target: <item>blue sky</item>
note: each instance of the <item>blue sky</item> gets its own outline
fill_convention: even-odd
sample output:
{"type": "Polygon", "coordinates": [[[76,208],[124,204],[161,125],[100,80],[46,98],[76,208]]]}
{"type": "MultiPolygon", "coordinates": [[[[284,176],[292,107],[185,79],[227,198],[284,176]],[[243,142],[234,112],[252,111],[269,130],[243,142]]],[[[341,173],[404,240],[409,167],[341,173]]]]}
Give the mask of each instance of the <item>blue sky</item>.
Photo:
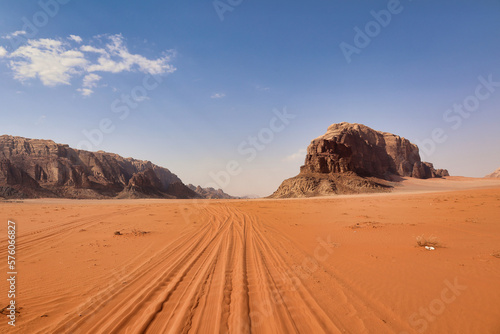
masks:
{"type": "Polygon", "coordinates": [[[181,1],[131,1],[57,0],[21,1],[5,0],[0,5],[0,133],[52,140],[75,147],[103,150],[150,161],[170,169],[186,183],[221,186],[227,193],[267,195],[273,192],[283,179],[296,175],[305,157],[304,151],[311,140],[323,134],[330,124],[344,121],[362,123],[375,129],[395,133],[422,145],[427,160],[455,175],[483,176],[500,167],[500,135],[498,129],[500,118],[500,3],[496,1],[345,1],[181,1]],[[289,116],[284,123],[275,118],[286,111],[289,116]],[[93,134],[94,144],[85,136],[85,132],[93,134]],[[258,141],[253,145],[249,135],[258,141]]]}

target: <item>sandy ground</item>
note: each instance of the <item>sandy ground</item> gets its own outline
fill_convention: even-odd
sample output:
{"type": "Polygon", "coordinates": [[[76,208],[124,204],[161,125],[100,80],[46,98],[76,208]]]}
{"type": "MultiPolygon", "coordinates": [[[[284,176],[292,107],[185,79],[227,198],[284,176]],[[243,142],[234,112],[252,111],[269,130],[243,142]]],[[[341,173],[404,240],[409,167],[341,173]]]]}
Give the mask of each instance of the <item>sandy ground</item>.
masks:
{"type": "MultiPolygon", "coordinates": [[[[500,184],[499,180],[450,178],[446,180],[406,180],[394,193],[293,200],[235,200],[213,201],[123,200],[97,201],[39,200],[0,203],[0,252],[4,258],[0,263],[0,271],[7,277],[7,219],[15,220],[17,228],[17,265],[16,302],[19,308],[15,327],[8,326],[5,314],[0,321],[0,332],[39,333],[408,333],[500,333],[500,184]],[[436,250],[428,250],[416,244],[421,236],[438,244],[436,250]]],[[[6,280],[0,280],[0,309],[8,304],[6,280]]]]}

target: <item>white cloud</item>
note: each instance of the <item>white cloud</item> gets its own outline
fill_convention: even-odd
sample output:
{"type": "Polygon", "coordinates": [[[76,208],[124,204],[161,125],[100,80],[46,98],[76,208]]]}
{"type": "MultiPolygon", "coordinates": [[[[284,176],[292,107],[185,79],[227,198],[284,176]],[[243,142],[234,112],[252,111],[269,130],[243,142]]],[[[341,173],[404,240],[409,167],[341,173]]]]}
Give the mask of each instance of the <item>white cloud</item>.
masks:
{"type": "Polygon", "coordinates": [[[91,88],[96,87],[97,83],[102,77],[96,74],[92,73],[85,76],[83,80],[83,86],[89,88],[91,88]]]}
{"type": "Polygon", "coordinates": [[[304,159],[307,151],[306,149],[301,149],[296,152],[284,158],[283,160],[289,162],[296,161],[304,159]]]}
{"type": "Polygon", "coordinates": [[[84,68],[88,62],[84,57],[83,53],[79,51],[66,49],[65,45],[60,41],[48,39],[41,39],[39,40],[29,40],[26,45],[20,47],[9,55],[8,57],[15,60],[10,61],[10,66],[14,72],[14,78],[21,81],[38,77],[45,86],[54,86],[60,84],[70,85],[71,76],[82,73],[84,68]]]}
{"type": "Polygon", "coordinates": [[[212,99],[217,99],[224,98],[226,96],[225,93],[216,93],[211,96],[212,99]]]}
{"type": "Polygon", "coordinates": [[[107,55],[107,53],[105,49],[99,48],[94,47],[89,45],[84,45],[80,47],[80,50],[86,52],[98,53],[100,54],[107,55]]]}
{"type": "Polygon", "coordinates": [[[97,86],[97,82],[102,79],[102,77],[96,74],[92,73],[91,74],[87,74],[83,79],[83,85],[82,83],[83,88],[76,90],[79,91],[84,96],[89,96],[94,92],[92,88],[94,88],[97,86]]]}
{"type": "Polygon", "coordinates": [[[18,36],[23,35],[27,34],[26,33],[26,31],[20,30],[21,31],[16,31],[12,33],[2,36],[2,38],[7,39],[11,39],[18,36]]]}
{"type": "Polygon", "coordinates": [[[76,90],[82,94],[82,96],[87,97],[93,94],[95,92],[91,89],[87,88],[79,88],[76,90]]]}
{"type": "MultiPolygon", "coordinates": [[[[38,78],[45,86],[70,85],[73,77],[83,76],[82,87],[78,91],[85,96],[90,96],[97,85],[97,81],[103,78],[95,72],[108,72],[112,73],[129,72],[140,72],[155,75],[173,73],[177,69],[170,64],[173,55],[166,53],[156,59],[149,59],[141,55],[130,53],[124,42],[122,35],[112,35],[110,36],[96,36],[95,41],[104,45],[100,47],[89,45],[83,45],[79,47],[72,46],[68,41],[51,39],[28,40],[26,44],[9,54],[4,48],[0,46],[0,57],[6,57],[10,59],[9,65],[13,72],[15,79],[23,82],[32,79],[38,78]],[[104,37],[107,41],[101,42],[104,37]]],[[[68,39],[79,43],[83,41],[79,36],[70,35],[68,39]]],[[[9,35],[22,34],[22,32],[17,32],[9,35]]]]}
{"type": "Polygon", "coordinates": [[[78,43],[82,43],[83,40],[82,39],[80,36],[72,35],[71,35],[67,38],[70,40],[72,40],[78,43]]]}
{"type": "Polygon", "coordinates": [[[270,91],[270,88],[269,87],[265,87],[258,85],[255,86],[256,90],[261,91],[270,91]]]}
{"type": "Polygon", "coordinates": [[[171,73],[175,71],[175,68],[169,64],[170,60],[170,56],[166,55],[160,58],[153,60],[148,59],[141,55],[135,54],[131,54],[128,49],[124,44],[123,37],[120,35],[109,36],[110,43],[106,44],[105,50],[87,46],[83,51],[95,52],[100,54],[96,64],[93,64],[88,67],[88,72],[95,72],[99,71],[117,73],[124,71],[132,71],[137,70],[144,73],[155,74],[171,73]]]}

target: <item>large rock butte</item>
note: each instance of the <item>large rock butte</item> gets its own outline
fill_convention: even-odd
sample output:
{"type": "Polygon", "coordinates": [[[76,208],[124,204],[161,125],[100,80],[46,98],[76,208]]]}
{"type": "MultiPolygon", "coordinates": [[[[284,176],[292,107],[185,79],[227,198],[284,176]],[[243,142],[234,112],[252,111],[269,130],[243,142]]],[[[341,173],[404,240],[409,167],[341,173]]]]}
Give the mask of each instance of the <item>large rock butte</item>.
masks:
{"type": "Polygon", "coordinates": [[[50,140],[40,140],[4,135],[0,139],[0,197],[11,198],[61,197],[72,198],[108,198],[112,197],[125,198],[194,198],[200,196],[183,184],[181,180],[167,169],[156,165],[148,161],[137,160],[132,158],[124,158],[116,154],[101,152],[90,152],[71,148],[67,145],[58,144],[50,140]]]}
{"type": "Polygon", "coordinates": [[[331,125],[325,134],[313,140],[307,149],[305,163],[301,168],[298,176],[284,181],[275,193],[270,197],[299,197],[325,195],[340,193],[351,193],[381,191],[386,190],[391,187],[389,181],[393,181],[400,177],[431,178],[449,176],[448,171],[443,169],[435,169],[431,163],[421,161],[418,147],[406,139],[390,133],[376,131],[364,125],[343,122],[331,125]]]}

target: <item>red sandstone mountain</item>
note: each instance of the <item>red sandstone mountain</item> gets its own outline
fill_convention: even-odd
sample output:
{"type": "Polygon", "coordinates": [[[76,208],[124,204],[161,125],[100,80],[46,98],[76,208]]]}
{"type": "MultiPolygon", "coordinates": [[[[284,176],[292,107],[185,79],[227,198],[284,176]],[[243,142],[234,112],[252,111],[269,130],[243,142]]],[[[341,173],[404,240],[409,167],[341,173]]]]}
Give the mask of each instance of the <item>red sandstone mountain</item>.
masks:
{"type": "Polygon", "coordinates": [[[145,198],[149,197],[162,198],[189,198],[200,197],[197,193],[186,187],[178,177],[167,169],[156,165],[148,161],[143,161],[130,158],[124,158],[116,154],[101,152],[90,152],[71,148],[67,145],[58,144],[50,140],[41,140],[3,135],[0,139],[0,196],[7,198],[64,197],[71,198],[108,198],[112,197],[127,198],[145,198]]]}
{"type": "Polygon", "coordinates": [[[308,148],[304,166],[302,166],[299,174],[295,177],[284,181],[271,197],[298,197],[324,195],[340,193],[352,193],[378,191],[383,191],[391,187],[386,181],[401,177],[430,178],[448,176],[448,170],[435,169],[431,163],[421,161],[418,147],[406,139],[390,133],[377,131],[361,124],[353,124],[344,122],[331,125],[325,134],[313,140],[308,148]]]}

